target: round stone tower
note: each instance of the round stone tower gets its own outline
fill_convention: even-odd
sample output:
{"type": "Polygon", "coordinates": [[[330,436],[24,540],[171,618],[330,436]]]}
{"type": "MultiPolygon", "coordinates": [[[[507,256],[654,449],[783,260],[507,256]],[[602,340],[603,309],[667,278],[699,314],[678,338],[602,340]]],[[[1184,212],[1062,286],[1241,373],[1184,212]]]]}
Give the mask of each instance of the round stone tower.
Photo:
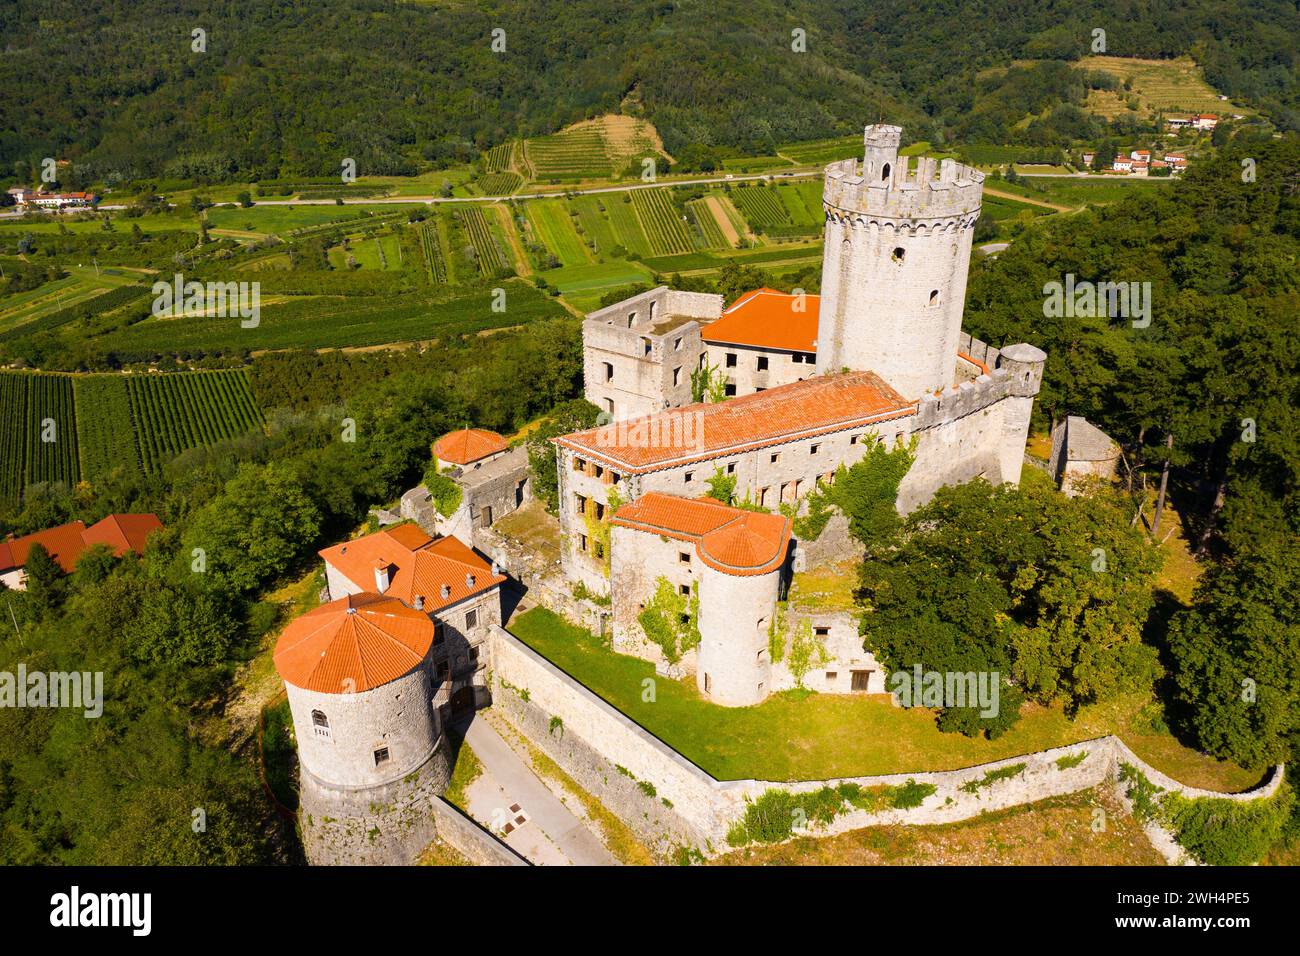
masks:
{"type": "Polygon", "coordinates": [[[697,655],[697,687],[714,703],[725,706],[745,706],[761,702],[771,691],[770,631],[779,594],[780,580],[789,551],[790,520],[781,515],[742,513],[738,519],[702,537],[696,547],[703,564],[699,581],[700,606],[698,620],[700,639],[697,655]]]}
{"type": "Polygon", "coordinates": [[[1047,355],[1040,348],[1024,343],[1008,345],[1000,351],[999,369],[1006,369],[1011,377],[1008,395],[1001,403],[1003,419],[1002,437],[999,450],[1002,480],[1018,485],[1021,474],[1034,399],[1040,389],[1047,355]]]}
{"type": "Polygon", "coordinates": [[[410,863],[436,836],[429,801],[444,790],[451,776],[448,752],[434,700],[431,652],[436,627],[427,615],[387,596],[362,592],[325,604],[293,621],[278,639],[273,660],[285,684],[296,736],[300,768],[300,821],[305,850],[311,863],[410,863]]]}
{"type": "Polygon", "coordinates": [[[878,125],[866,127],[864,160],[844,160],[826,167],[823,202],[826,215],[822,286],[817,346],[818,372],[835,372],[843,368],[874,371],[910,401],[953,384],[974,226],[980,214],[983,173],[954,161],[918,157],[915,169],[909,169],[907,157],[898,157],[901,127],[878,125]]]}

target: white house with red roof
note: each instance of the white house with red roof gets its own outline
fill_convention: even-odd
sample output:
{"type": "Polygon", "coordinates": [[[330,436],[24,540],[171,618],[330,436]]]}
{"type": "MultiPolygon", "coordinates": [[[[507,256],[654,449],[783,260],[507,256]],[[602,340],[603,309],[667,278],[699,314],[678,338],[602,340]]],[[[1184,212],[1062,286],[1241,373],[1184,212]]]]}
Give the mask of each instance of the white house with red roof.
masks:
{"type": "Polygon", "coordinates": [[[723,381],[723,394],[728,397],[750,394],[810,377],[816,370],[816,346],[820,304],[820,295],[790,294],[767,288],[760,288],[741,296],[715,320],[702,328],[707,366],[723,381]]]}

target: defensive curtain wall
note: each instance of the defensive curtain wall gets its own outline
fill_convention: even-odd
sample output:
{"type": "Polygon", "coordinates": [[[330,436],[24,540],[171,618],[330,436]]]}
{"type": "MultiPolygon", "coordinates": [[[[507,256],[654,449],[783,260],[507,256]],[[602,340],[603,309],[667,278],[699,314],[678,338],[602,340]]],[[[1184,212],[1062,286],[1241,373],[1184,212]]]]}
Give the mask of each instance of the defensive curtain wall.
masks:
{"type": "MultiPolygon", "coordinates": [[[[1126,802],[1126,785],[1118,779],[1122,765],[1133,766],[1157,786],[1185,797],[1248,801],[1273,796],[1283,779],[1281,764],[1264,784],[1243,794],[1222,794],[1182,785],[1146,764],[1117,737],[1109,736],[959,770],[892,774],[819,781],[775,782],[752,780],[718,781],[498,626],[492,631],[494,707],[658,852],[668,854],[676,846],[691,846],[706,854],[726,851],[728,830],[745,814],[746,804],[772,788],[802,793],[849,781],[865,788],[903,785],[910,781],[933,785],[934,791],[915,809],[851,810],[836,817],[819,835],[887,824],[941,824],[1107,784],[1126,802]]],[[[1145,827],[1155,847],[1172,863],[1188,862],[1170,833],[1150,823],[1145,827]]]]}

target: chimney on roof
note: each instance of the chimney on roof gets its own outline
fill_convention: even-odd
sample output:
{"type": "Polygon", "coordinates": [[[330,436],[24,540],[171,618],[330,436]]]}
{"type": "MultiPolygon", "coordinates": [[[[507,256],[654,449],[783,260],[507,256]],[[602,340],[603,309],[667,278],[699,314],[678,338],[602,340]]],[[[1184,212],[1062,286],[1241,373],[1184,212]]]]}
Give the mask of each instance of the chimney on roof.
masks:
{"type": "Polygon", "coordinates": [[[450,597],[451,593],[451,587],[447,584],[442,584],[440,592],[441,596],[444,600],[450,597]]]}
{"type": "Polygon", "coordinates": [[[475,585],[475,576],[471,573],[466,573],[466,587],[472,590],[475,585]]]}
{"type": "Polygon", "coordinates": [[[491,565],[491,572],[492,576],[499,576],[501,573],[501,567],[498,562],[494,560],[491,565]]]}
{"type": "Polygon", "coordinates": [[[385,593],[390,585],[390,565],[382,559],[378,559],[376,563],[374,572],[375,576],[376,591],[381,594],[385,593]]]}
{"type": "Polygon", "coordinates": [[[414,609],[420,611],[424,610],[424,599],[423,595],[416,595],[414,599],[414,609]]]}

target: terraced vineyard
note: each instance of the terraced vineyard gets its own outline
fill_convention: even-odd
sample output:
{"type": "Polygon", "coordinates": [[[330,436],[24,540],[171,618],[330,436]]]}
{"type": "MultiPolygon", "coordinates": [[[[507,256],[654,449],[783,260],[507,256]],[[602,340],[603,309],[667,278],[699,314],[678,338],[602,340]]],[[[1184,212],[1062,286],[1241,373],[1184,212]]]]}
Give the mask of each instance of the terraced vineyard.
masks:
{"type": "Polygon", "coordinates": [[[430,281],[435,284],[446,284],[449,280],[448,270],[442,247],[437,220],[425,223],[418,227],[421,247],[430,281]]]}
{"type": "Polygon", "coordinates": [[[254,400],[246,374],[241,370],[126,377],[126,387],[142,466],[147,473],[160,469],[164,463],[187,449],[211,444],[246,433],[262,426],[264,420],[254,400]]]}
{"type": "Polygon", "coordinates": [[[604,136],[599,126],[587,125],[526,141],[525,154],[535,180],[577,180],[608,177],[613,172],[604,136]]]}
{"type": "Polygon", "coordinates": [[[491,148],[483,155],[484,168],[489,173],[501,173],[510,171],[513,148],[513,143],[507,142],[491,148]]]}
{"type": "Polygon", "coordinates": [[[634,191],[632,204],[651,248],[652,254],[656,256],[679,254],[692,251],[694,247],[690,234],[666,191],[662,189],[644,189],[634,191]]]}
{"type": "Polygon", "coordinates": [[[479,269],[484,276],[492,277],[501,270],[511,268],[511,262],[493,234],[489,225],[481,209],[476,206],[466,206],[458,212],[476,256],[479,269]]]}

